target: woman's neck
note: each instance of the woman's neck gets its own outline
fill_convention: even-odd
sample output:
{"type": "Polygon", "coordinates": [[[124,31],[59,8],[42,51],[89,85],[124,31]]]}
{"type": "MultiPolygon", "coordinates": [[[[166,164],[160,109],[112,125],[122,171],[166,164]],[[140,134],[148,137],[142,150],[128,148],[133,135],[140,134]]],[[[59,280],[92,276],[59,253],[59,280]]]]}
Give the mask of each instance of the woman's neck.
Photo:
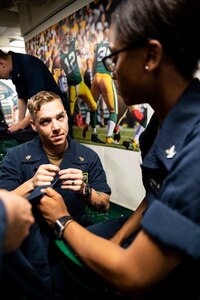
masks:
{"type": "Polygon", "coordinates": [[[189,80],[188,80],[184,78],[176,72],[171,72],[165,76],[165,80],[160,82],[159,86],[157,86],[156,90],[155,88],[156,92],[154,95],[154,100],[150,104],[156,113],[161,123],[163,122],[169,112],[176,104],[182,95],[188,87],[193,79],[189,80]]]}

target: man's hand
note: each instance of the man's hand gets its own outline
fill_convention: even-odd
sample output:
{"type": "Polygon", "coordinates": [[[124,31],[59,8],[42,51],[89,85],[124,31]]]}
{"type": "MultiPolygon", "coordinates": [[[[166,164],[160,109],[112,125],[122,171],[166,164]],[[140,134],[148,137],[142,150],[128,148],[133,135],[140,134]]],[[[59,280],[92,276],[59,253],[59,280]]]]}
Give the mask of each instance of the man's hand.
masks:
{"type": "Polygon", "coordinates": [[[17,131],[21,129],[22,129],[21,126],[21,122],[16,122],[18,123],[9,124],[8,131],[13,132],[17,131]]]}
{"type": "Polygon", "coordinates": [[[60,170],[59,167],[56,166],[52,164],[44,164],[40,166],[35,174],[32,179],[33,189],[37,187],[38,186],[51,185],[51,183],[56,175],[60,170]]]}
{"type": "Polygon", "coordinates": [[[52,226],[53,226],[56,220],[63,216],[69,215],[67,208],[63,199],[62,196],[53,189],[50,187],[47,188],[42,190],[46,194],[40,201],[40,202],[37,207],[41,212],[43,216],[46,220],[49,225],[52,226]]]}
{"type": "Polygon", "coordinates": [[[63,189],[67,189],[72,190],[81,194],[83,193],[83,190],[85,185],[83,179],[83,173],[81,170],[73,168],[69,168],[67,169],[61,170],[59,173],[59,178],[62,182],[61,188],[63,189]]]}
{"type": "Polygon", "coordinates": [[[4,204],[7,216],[7,226],[5,235],[5,239],[4,248],[6,253],[13,251],[19,247],[24,239],[28,236],[31,225],[34,223],[34,218],[32,214],[32,207],[28,200],[24,198],[13,192],[9,192],[5,190],[0,190],[0,198],[3,203],[4,204]]]}

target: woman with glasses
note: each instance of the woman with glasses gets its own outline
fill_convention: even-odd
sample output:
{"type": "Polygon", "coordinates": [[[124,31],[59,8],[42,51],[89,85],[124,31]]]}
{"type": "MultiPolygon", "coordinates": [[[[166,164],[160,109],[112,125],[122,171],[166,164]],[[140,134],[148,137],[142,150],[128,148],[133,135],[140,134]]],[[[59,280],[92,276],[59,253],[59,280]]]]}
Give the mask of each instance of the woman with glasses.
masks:
{"type": "MultiPolygon", "coordinates": [[[[200,142],[200,82],[195,76],[200,56],[200,40],[197,36],[197,30],[200,26],[200,0],[121,0],[112,16],[109,40],[111,54],[103,60],[106,66],[112,72],[120,93],[127,106],[143,103],[149,103],[155,112],[140,140],[142,159],[141,167],[146,194],[145,198],[134,213],[114,236],[110,236],[111,241],[95,235],[83,228],[73,220],[68,221],[63,232],[63,237],[70,245],[85,264],[105,280],[125,298],[140,299],[173,299],[174,295],[178,295],[178,299],[197,299],[199,294],[200,254],[200,164],[199,156],[200,142]],[[120,245],[135,232],[135,237],[131,244],[125,249],[120,245]]],[[[52,190],[46,190],[47,196],[42,199],[40,208],[46,220],[52,224],[60,217],[64,215],[69,216],[68,210],[63,204],[63,200],[52,190]]],[[[112,225],[107,224],[103,227],[112,230],[112,225]]]]}

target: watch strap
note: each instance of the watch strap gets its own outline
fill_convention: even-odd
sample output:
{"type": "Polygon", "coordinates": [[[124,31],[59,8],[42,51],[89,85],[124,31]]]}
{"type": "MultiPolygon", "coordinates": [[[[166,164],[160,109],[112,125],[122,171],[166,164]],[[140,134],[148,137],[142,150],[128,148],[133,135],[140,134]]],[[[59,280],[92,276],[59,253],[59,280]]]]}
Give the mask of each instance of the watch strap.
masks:
{"type": "Polygon", "coordinates": [[[84,193],[82,194],[85,199],[86,197],[86,199],[90,196],[92,192],[92,188],[89,183],[86,183],[84,191],[84,193]]]}
{"type": "Polygon", "coordinates": [[[68,220],[73,220],[73,216],[72,218],[69,214],[68,216],[64,216],[60,218],[57,220],[55,221],[58,221],[64,226],[68,220]]]}
{"type": "Polygon", "coordinates": [[[64,228],[65,230],[65,225],[69,220],[73,220],[73,217],[72,217],[68,215],[69,216],[64,216],[56,220],[54,226],[54,232],[56,236],[57,239],[61,239],[63,234],[64,228]]]}

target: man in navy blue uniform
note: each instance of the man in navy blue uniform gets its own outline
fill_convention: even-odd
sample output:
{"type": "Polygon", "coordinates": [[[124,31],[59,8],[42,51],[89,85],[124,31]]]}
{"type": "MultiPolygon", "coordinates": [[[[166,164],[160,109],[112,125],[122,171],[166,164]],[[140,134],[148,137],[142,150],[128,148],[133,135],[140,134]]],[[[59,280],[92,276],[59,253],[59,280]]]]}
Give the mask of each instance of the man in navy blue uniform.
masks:
{"type": "Polygon", "coordinates": [[[93,150],[72,140],[68,135],[68,117],[61,100],[59,96],[51,92],[42,91],[38,93],[29,100],[28,107],[31,117],[30,123],[33,129],[40,134],[30,141],[29,141],[9,150],[2,163],[0,169],[0,188],[6,188],[24,196],[28,196],[33,206],[33,210],[36,221],[34,225],[31,229],[30,235],[23,244],[19,251],[6,261],[5,266],[7,274],[17,275],[18,284],[24,288],[27,295],[31,299],[54,299],[58,300],[63,293],[62,289],[67,286],[66,282],[62,284],[62,273],[59,267],[59,257],[55,255],[55,245],[48,227],[38,213],[37,208],[38,195],[42,187],[53,186],[63,196],[74,219],[85,227],[92,223],[85,211],[86,204],[95,210],[105,212],[108,210],[111,190],[107,183],[106,176],[99,157],[93,150]],[[54,280],[54,289],[52,292],[52,272],[56,282],[54,280]],[[33,285],[37,284],[37,296],[33,285]],[[55,298],[50,298],[50,294],[55,296],[55,298]],[[27,270],[28,275],[22,271],[27,270]],[[35,194],[35,199],[33,196],[33,191],[35,194]]]}
{"type": "MultiPolygon", "coordinates": [[[[56,82],[52,74],[49,70],[47,66],[38,58],[34,56],[26,54],[18,53],[11,51],[4,53],[0,48],[0,79],[11,79],[16,88],[18,96],[18,110],[19,108],[18,122],[14,124],[9,125],[8,131],[12,133],[14,132],[16,133],[11,136],[19,140],[19,142],[23,142],[29,140],[35,136],[34,132],[30,125],[30,114],[26,114],[27,108],[27,103],[29,99],[39,91],[50,91],[55,93],[60,96],[63,102],[64,107],[67,112],[69,111],[69,106],[68,99],[64,96],[56,82]]],[[[69,124],[69,133],[72,137],[71,124],[69,124]]]]}

